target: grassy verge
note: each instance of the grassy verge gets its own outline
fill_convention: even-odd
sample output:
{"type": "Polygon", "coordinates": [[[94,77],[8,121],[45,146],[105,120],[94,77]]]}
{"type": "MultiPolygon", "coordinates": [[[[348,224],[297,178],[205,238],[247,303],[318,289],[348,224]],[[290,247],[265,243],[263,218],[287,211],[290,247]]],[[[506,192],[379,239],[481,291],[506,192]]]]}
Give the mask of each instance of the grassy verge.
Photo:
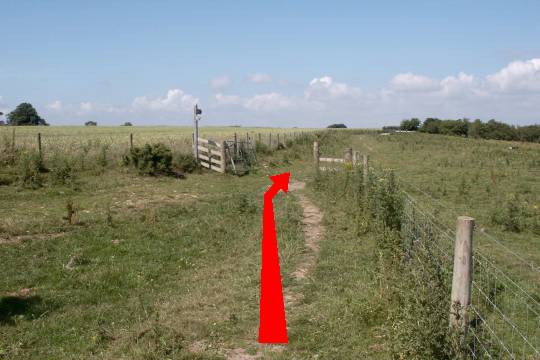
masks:
{"type": "MultiPolygon", "coordinates": [[[[258,294],[262,193],[270,184],[263,172],[241,178],[212,174],[192,175],[186,180],[144,177],[112,171],[100,176],[84,176],[78,191],[68,187],[47,187],[35,190],[0,187],[3,214],[0,258],[3,265],[3,275],[0,281],[0,358],[162,358],[166,357],[221,358],[228,349],[244,345],[253,338],[258,321],[258,294]],[[69,225],[64,219],[67,201],[72,202],[76,212],[74,223],[69,225]]],[[[299,223],[300,211],[292,198],[280,196],[276,200],[277,220],[283,271],[290,274],[302,249],[302,236],[299,223]]]]}

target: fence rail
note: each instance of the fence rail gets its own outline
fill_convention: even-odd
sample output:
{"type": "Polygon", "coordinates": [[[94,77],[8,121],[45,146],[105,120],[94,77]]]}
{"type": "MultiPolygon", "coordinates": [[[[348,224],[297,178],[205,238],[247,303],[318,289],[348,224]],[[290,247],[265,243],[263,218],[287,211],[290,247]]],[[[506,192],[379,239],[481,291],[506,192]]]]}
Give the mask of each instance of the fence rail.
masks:
{"type": "Polygon", "coordinates": [[[198,143],[206,145],[197,145],[198,153],[198,157],[200,165],[206,168],[222,173],[226,173],[226,146],[225,142],[219,143],[209,139],[198,138],[198,143]]]}

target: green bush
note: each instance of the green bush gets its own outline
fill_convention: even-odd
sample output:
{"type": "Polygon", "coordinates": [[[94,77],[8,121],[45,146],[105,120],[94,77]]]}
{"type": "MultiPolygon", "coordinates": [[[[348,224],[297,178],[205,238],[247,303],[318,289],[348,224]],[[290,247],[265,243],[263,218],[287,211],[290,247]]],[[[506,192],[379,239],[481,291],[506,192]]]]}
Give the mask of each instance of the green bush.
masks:
{"type": "Polygon", "coordinates": [[[101,146],[99,154],[98,152],[97,162],[98,166],[102,169],[106,168],[108,164],[108,160],[107,155],[108,147],[107,145],[103,145],[104,146],[101,146]]]}
{"type": "Polygon", "coordinates": [[[50,167],[50,179],[53,184],[58,185],[71,185],[75,183],[76,178],[73,165],[71,161],[64,157],[58,157],[58,156],[53,159],[52,164],[50,167]]]}
{"type": "Polygon", "coordinates": [[[153,176],[162,175],[169,175],[173,173],[173,158],[171,150],[165,145],[161,143],[155,144],[146,144],[142,147],[134,147],[130,152],[128,156],[124,158],[124,163],[127,165],[132,165],[138,170],[140,174],[153,176]]]}
{"type": "Polygon", "coordinates": [[[260,142],[257,141],[255,145],[255,150],[257,154],[266,155],[268,155],[272,153],[271,149],[270,148],[267,144],[260,142]]]}
{"type": "Polygon", "coordinates": [[[490,217],[491,223],[495,225],[499,225],[503,227],[504,231],[515,232],[521,232],[523,229],[523,224],[521,219],[525,217],[524,216],[523,210],[519,205],[518,199],[515,197],[511,197],[506,201],[502,207],[494,207],[494,210],[491,212],[490,217]]]}
{"type": "Polygon", "coordinates": [[[41,173],[43,168],[42,160],[38,153],[31,152],[33,153],[24,153],[20,158],[18,170],[18,181],[21,186],[34,189],[41,187],[43,184],[43,177],[41,173]]]}
{"type": "Polygon", "coordinates": [[[195,170],[199,168],[199,166],[194,157],[193,154],[189,153],[181,153],[177,155],[176,155],[174,159],[174,167],[182,172],[187,173],[191,173],[195,171],[195,170]]]}

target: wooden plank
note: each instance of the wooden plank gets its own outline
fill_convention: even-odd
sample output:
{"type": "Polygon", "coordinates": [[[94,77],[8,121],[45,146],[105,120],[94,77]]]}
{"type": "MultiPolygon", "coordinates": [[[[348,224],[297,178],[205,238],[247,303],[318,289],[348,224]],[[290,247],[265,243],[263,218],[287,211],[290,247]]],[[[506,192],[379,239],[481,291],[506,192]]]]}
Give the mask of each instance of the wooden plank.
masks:
{"type": "Polygon", "coordinates": [[[212,150],[211,148],[210,152],[213,156],[214,155],[221,157],[222,155],[221,151],[212,150]]]}
{"type": "Polygon", "coordinates": [[[324,158],[322,157],[318,159],[320,160],[318,161],[323,162],[333,162],[344,163],[344,159],[334,158],[324,158]]]}
{"type": "Polygon", "coordinates": [[[211,159],[212,164],[219,165],[217,166],[222,166],[223,164],[224,163],[220,160],[218,160],[214,158],[211,159]]]}
{"type": "Polygon", "coordinates": [[[201,161],[200,164],[202,166],[210,169],[211,168],[209,164],[203,161],[201,161]]]}
{"type": "Polygon", "coordinates": [[[339,168],[331,167],[326,167],[323,166],[319,167],[319,170],[324,171],[336,171],[336,172],[340,170],[339,168]]]}
{"type": "Polygon", "coordinates": [[[221,144],[218,143],[212,140],[200,138],[198,138],[199,142],[209,145],[216,146],[214,147],[221,148],[221,144]]]}
{"type": "Polygon", "coordinates": [[[198,148],[200,151],[205,151],[203,152],[209,153],[209,149],[203,146],[199,145],[198,148]]]}
{"type": "Polygon", "coordinates": [[[199,159],[200,159],[204,160],[208,162],[209,161],[209,157],[205,155],[199,154],[199,159]]]}

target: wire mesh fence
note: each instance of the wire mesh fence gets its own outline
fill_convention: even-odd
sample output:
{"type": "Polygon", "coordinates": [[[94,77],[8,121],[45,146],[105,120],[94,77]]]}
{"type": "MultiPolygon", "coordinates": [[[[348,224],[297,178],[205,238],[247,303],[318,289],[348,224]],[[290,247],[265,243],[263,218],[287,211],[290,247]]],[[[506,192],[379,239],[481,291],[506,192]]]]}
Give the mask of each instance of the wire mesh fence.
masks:
{"type": "MultiPolygon", "coordinates": [[[[466,345],[472,359],[540,359],[540,306],[538,293],[529,290],[535,288],[535,284],[528,284],[527,277],[515,277],[509,274],[488,255],[476,247],[473,253],[474,262],[473,267],[471,304],[468,309],[468,329],[466,345]]],[[[413,260],[417,251],[427,253],[433,258],[445,280],[451,283],[455,232],[449,228],[424,206],[409,194],[405,192],[402,225],[402,233],[406,257],[413,260]]],[[[540,276],[537,267],[514,254],[511,259],[530,271],[529,277],[540,276]]],[[[474,237],[486,237],[487,235],[477,229],[474,237]]]]}

